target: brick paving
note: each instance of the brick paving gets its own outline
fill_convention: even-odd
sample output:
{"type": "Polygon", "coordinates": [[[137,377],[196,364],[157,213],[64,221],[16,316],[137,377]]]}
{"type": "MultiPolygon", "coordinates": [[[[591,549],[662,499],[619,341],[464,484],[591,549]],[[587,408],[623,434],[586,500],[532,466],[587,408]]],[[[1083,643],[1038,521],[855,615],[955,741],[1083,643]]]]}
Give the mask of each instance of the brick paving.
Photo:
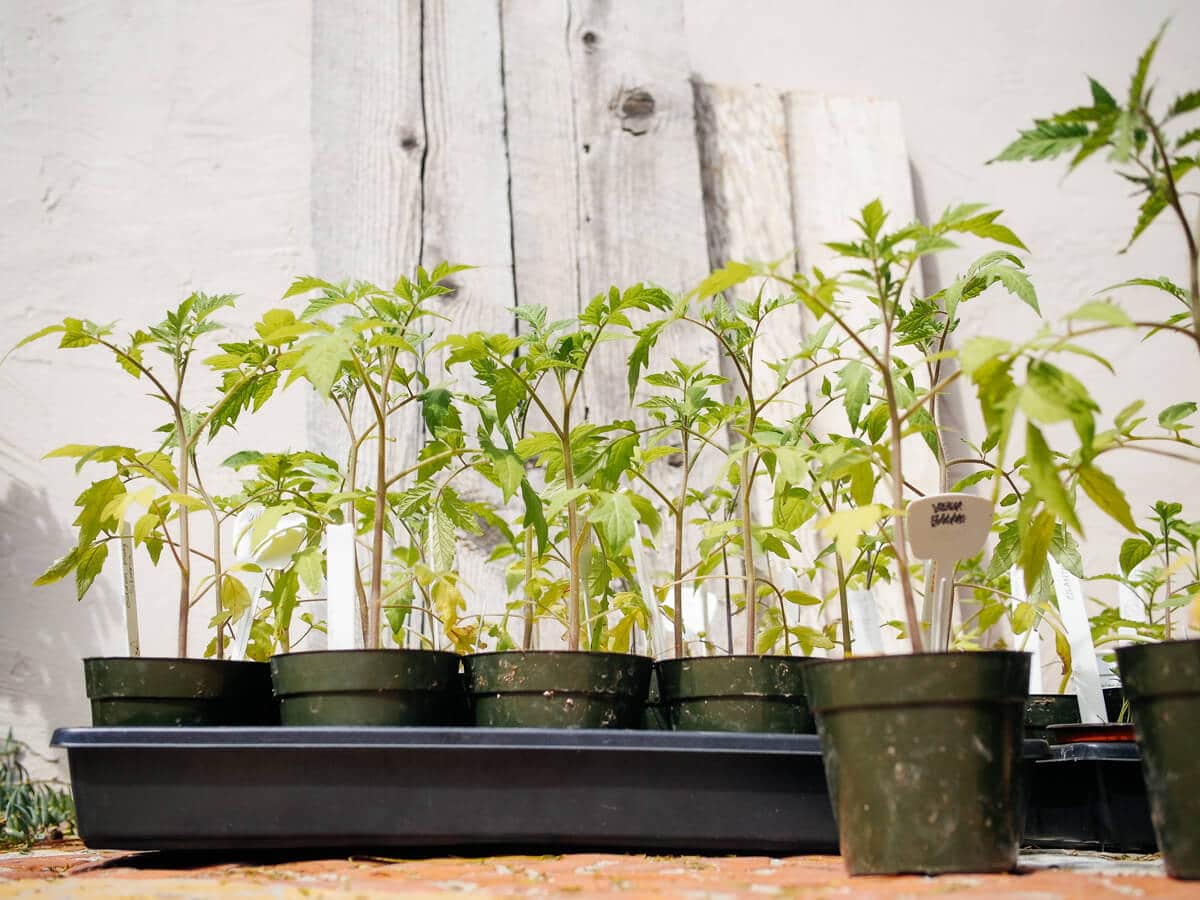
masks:
{"type": "Polygon", "coordinates": [[[596,854],[470,858],[392,858],[379,856],[226,858],[89,850],[75,841],[41,845],[29,853],[0,853],[0,898],[131,897],[175,898],[246,897],[299,898],[475,895],[480,896],[558,896],[585,897],[618,894],[628,897],[676,896],[693,898],[784,897],[835,897],[890,898],[952,895],[956,898],[1025,898],[1029,900],[1119,897],[1200,898],[1200,884],[1167,879],[1157,857],[1126,857],[1097,854],[1034,853],[1023,856],[1020,873],[1008,875],[968,875],[849,878],[836,856],[802,856],[789,858],[596,854]]]}

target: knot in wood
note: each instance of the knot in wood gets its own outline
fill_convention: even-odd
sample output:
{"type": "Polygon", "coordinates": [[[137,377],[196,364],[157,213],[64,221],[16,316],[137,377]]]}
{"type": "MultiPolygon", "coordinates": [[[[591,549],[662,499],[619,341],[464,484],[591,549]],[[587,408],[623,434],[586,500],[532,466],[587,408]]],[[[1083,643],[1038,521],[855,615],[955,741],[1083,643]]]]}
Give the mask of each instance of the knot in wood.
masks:
{"type": "Polygon", "coordinates": [[[582,42],[587,50],[594,50],[599,42],[599,36],[594,32],[589,30],[583,33],[581,37],[582,42]]]}
{"type": "Polygon", "coordinates": [[[636,136],[644,134],[651,128],[651,121],[655,113],[656,103],[652,93],[642,88],[634,88],[623,92],[618,96],[616,106],[623,130],[636,136]]]}
{"type": "Polygon", "coordinates": [[[419,147],[420,142],[415,134],[411,132],[407,132],[402,135],[400,141],[401,148],[406,151],[412,151],[419,147]]]}

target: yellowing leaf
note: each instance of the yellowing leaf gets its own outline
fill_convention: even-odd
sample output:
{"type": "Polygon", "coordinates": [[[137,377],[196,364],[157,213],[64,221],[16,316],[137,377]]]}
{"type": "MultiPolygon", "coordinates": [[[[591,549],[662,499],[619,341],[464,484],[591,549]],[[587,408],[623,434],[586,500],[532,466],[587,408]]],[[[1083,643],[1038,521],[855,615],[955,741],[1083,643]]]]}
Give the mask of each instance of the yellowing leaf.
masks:
{"type": "Polygon", "coordinates": [[[1138,530],[1134,522],[1128,501],[1111,476],[1090,464],[1084,464],[1079,470],[1080,484],[1084,491],[1098,507],[1130,531],[1137,533],[1138,530]]]}
{"type": "Polygon", "coordinates": [[[878,504],[871,504],[864,506],[839,510],[817,521],[817,527],[834,541],[838,553],[847,564],[852,564],[859,537],[872,529],[887,512],[886,508],[878,504]]]}

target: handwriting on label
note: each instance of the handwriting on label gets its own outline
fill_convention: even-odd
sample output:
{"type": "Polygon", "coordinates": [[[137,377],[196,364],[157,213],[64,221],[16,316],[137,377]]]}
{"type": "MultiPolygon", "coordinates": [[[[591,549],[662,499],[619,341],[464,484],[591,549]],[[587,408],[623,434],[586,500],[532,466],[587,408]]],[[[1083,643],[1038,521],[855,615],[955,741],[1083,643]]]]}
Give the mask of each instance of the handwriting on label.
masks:
{"type": "Polygon", "coordinates": [[[963,524],[966,520],[966,516],[962,511],[963,503],[960,499],[959,501],[943,501],[935,503],[930,518],[930,525],[934,528],[945,525],[956,525],[963,524]]]}

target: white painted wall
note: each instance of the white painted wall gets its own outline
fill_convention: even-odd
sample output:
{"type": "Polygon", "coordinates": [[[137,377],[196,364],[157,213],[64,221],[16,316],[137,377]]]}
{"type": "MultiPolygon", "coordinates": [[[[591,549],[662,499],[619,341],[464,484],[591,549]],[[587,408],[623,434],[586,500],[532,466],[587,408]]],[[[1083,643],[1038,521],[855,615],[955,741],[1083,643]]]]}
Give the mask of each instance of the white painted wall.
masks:
{"type": "MultiPolygon", "coordinates": [[[[250,316],[281,296],[291,275],[309,267],[309,22],[306,5],[286,0],[235,3],[43,2],[0,2],[0,284],[0,346],[6,350],[28,332],[68,314],[141,326],[195,289],[242,292],[250,316]]],[[[88,722],[80,657],[123,652],[118,566],[78,605],[72,583],[34,589],[30,581],[69,547],[72,503],[81,486],[67,460],[39,461],[43,453],[66,442],[149,442],[161,415],[109,361],[90,351],[58,351],[51,342],[18,353],[0,367],[0,728],[43,748],[52,726],[88,722]]],[[[173,653],[171,581],[140,570],[145,654],[173,653]]],[[[295,443],[303,436],[303,406],[299,394],[278,406],[251,441],[295,443]]]]}
{"type": "MultiPolygon", "coordinates": [[[[279,297],[291,274],[310,268],[310,5],[292,0],[229,0],[208,4],[0,0],[0,347],[70,312],[140,324],[193,289],[241,291],[249,318],[279,297]]],[[[1069,106],[1085,95],[1085,70],[1120,91],[1133,61],[1161,19],[1176,14],[1157,68],[1166,91],[1200,84],[1200,7],[1162,2],[939,2],[775,3],[758,0],[688,0],[686,29],[692,68],[707,81],[736,83],[763,82],[782,88],[895,97],[902,102],[914,169],[927,210],[974,198],[1002,204],[1035,254],[1031,266],[1048,314],[1062,313],[1094,289],[1137,273],[1183,274],[1179,241],[1164,218],[1128,256],[1115,256],[1132,222],[1133,206],[1098,163],[1062,183],[1058,166],[983,166],[1033,114],[1069,106]]],[[[67,462],[39,462],[41,454],[65,441],[145,440],[158,415],[129,390],[129,380],[86,351],[59,354],[48,346],[23,352],[0,366],[0,662],[0,726],[39,746],[54,725],[86,721],[79,657],[121,651],[116,570],[79,606],[69,585],[35,591],[28,584],[70,541],[71,504],[80,486],[67,462]]],[[[1110,412],[1139,395],[1167,402],[1193,395],[1200,369],[1189,348],[1163,343],[1148,349],[1115,340],[1103,348],[1121,358],[1120,378],[1092,374],[1110,412]]],[[[1200,478],[1191,472],[1126,462],[1113,468],[1132,480],[1137,504],[1172,494],[1200,508],[1200,478]]],[[[303,436],[303,408],[298,396],[286,399],[244,442],[283,446],[303,436]]],[[[968,309],[968,327],[1019,336],[1036,324],[1022,309],[985,301],[968,309]]],[[[146,653],[171,651],[171,602],[156,602],[150,573],[142,573],[146,653]]],[[[1095,566],[1119,537],[1109,525],[1098,525],[1087,555],[1095,566]]],[[[940,283],[966,261],[948,255],[929,275],[940,283]]]]}

